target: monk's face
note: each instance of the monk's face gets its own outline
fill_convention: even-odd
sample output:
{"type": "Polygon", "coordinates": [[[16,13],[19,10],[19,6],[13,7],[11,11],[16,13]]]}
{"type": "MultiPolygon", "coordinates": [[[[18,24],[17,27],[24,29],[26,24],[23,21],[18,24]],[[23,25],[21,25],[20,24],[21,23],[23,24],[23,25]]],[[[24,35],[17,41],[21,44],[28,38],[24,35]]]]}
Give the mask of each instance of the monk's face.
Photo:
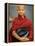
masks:
{"type": "Polygon", "coordinates": [[[21,16],[25,14],[25,6],[24,5],[20,5],[18,6],[17,7],[17,11],[20,16],[21,14],[21,16]]]}

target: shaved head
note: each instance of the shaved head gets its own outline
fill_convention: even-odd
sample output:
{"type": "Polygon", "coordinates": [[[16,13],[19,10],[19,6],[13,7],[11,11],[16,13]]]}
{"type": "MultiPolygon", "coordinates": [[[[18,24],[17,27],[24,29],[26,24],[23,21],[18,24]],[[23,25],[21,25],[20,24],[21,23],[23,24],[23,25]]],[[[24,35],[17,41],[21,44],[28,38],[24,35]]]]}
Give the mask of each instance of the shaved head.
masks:
{"type": "Polygon", "coordinates": [[[22,8],[25,9],[25,5],[18,5],[16,6],[17,10],[18,10],[22,8]]]}
{"type": "Polygon", "coordinates": [[[22,16],[24,13],[25,15],[25,5],[16,5],[17,13],[22,16]]]}

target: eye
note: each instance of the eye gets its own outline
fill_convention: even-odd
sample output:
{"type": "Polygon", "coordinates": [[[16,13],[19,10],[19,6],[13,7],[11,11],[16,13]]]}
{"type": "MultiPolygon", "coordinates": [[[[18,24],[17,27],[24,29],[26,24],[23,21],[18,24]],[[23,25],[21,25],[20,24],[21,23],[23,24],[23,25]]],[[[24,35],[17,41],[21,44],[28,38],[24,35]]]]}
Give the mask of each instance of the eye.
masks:
{"type": "Polygon", "coordinates": [[[21,10],[20,8],[19,11],[21,10]]]}
{"type": "Polygon", "coordinates": [[[24,11],[24,9],[21,10],[24,11]]]}

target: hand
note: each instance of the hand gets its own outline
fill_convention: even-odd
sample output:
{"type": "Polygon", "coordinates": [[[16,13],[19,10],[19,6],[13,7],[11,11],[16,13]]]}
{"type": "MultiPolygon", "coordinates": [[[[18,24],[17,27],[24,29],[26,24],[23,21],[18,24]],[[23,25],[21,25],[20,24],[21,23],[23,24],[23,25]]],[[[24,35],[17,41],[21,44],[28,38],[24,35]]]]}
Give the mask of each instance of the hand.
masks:
{"type": "Polygon", "coordinates": [[[26,37],[21,37],[20,40],[21,42],[25,41],[29,41],[30,40],[26,37]]]}
{"type": "Polygon", "coordinates": [[[21,38],[19,39],[22,43],[24,39],[26,39],[21,37],[21,38]]]}
{"type": "Polygon", "coordinates": [[[30,39],[26,37],[25,40],[29,41],[28,40],[30,39]]]}

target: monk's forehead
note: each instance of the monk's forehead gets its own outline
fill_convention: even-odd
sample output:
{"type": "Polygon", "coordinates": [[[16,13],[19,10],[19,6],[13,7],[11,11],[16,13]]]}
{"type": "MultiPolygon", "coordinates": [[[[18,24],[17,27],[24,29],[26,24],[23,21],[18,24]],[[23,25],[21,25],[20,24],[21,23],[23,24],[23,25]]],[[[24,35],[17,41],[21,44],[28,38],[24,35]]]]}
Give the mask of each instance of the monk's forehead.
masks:
{"type": "Polygon", "coordinates": [[[20,8],[22,8],[20,7],[25,8],[25,5],[18,5],[15,7],[20,8]]]}

